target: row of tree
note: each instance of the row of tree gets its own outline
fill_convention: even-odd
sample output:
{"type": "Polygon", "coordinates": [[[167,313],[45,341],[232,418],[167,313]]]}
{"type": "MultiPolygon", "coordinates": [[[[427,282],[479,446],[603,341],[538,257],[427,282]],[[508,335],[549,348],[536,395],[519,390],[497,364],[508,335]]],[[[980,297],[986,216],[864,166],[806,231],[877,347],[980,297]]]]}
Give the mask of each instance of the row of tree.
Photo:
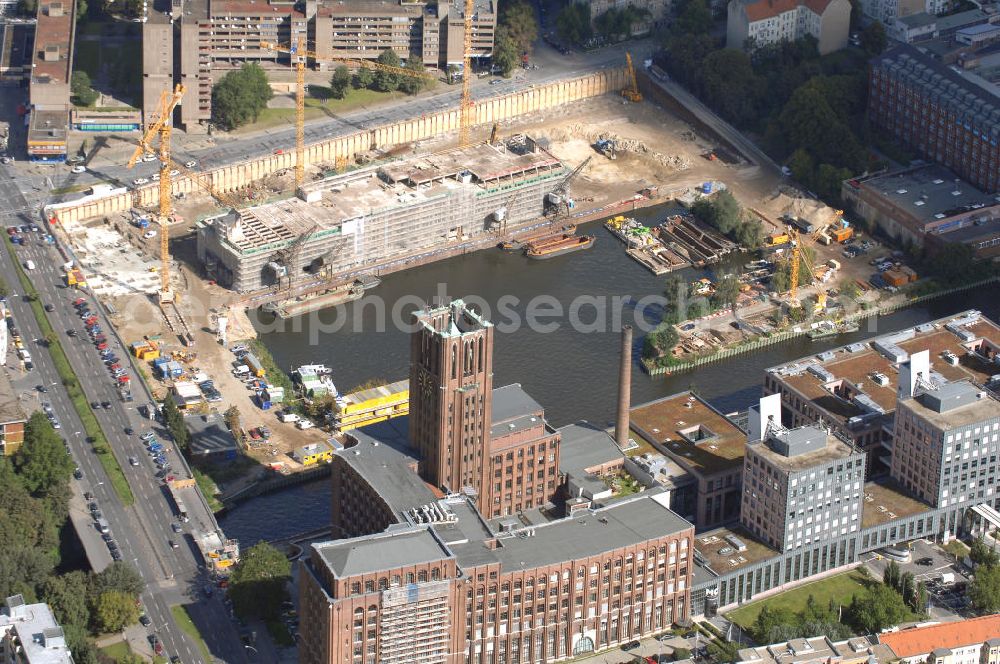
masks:
{"type": "Polygon", "coordinates": [[[263,69],[255,63],[246,63],[238,70],[227,73],[212,89],[212,112],[213,122],[222,129],[231,130],[257,119],[273,95],[267,76],[263,69]]]}
{"type": "Polygon", "coordinates": [[[975,574],[973,580],[967,585],[967,596],[973,608],[981,615],[991,614],[1000,612],[1000,554],[986,545],[984,540],[980,538],[973,542],[969,556],[975,566],[975,574]]]}
{"type": "Polygon", "coordinates": [[[495,36],[492,63],[503,77],[509,77],[514,69],[519,65],[522,54],[531,54],[534,43],[538,36],[538,25],[534,7],[522,0],[517,0],[513,2],[501,3],[497,29],[495,36]]]}
{"type": "Polygon", "coordinates": [[[426,87],[425,68],[420,57],[411,55],[404,64],[393,49],[387,47],[376,60],[377,64],[394,68],[402,68],[413,72],[413,76],[391,71],[363,66],[352,74],[344,64],[335,69],[331,78],[330,86],[331,96],[337,99],[345,98],[351,86],[355,89],[370,89],[381,92],[393,92],[398,91],[414,95],[426,87]]]}
{"type": "Polygon", "coordinates": [[[137,621],[139,616],[136,599],[145,586],[136,569],[118,561],[97,575],[76,570],[60,573],[60,567],[66,565],[61,549],[62,530],[68,527],[69,484],[75,466],[60,437],[42,413],[36,412],[27,421],[23,446],[10,458],[0,456],[0,596],[23,595],[28,602],[42,601],[50,605],[57,621],[64,627],[75,661],[81,664],[97,664],[97,653],[89,638],[90,634],[117,631],[137,621]]]}
{"type": "Polygon", "coordinates": [[[690,210],[699,219],[711,226],[738,244],[742,249],[751,251],[758,249],[763,245],[764,235],[763,225],[758,218],[747,218],[738,202],[729,190],[723,190],[711,197],[703,197],[696,201],[690,210]]]}

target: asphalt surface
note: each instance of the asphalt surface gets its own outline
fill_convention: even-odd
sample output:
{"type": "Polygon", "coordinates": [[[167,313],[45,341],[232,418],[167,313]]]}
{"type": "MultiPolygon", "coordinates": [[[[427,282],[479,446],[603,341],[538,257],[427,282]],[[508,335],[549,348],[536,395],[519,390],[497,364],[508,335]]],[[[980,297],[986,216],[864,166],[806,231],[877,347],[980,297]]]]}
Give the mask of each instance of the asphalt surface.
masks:
{"type": "MultiPolygon", "coordinates": [[[[14,266],[7,250],[0,252],[0,272],[8,277],[8,306],[34,360],[34,369],[23,380],[46,386],[48,392],[40,397],[52,406],[75,461],[83,473],[77,490],[93,492],[122,552],[123,559],[135,565],[148,585],[142,599],[153,622],[149,632],[157,634],[168,655],[179,655],[184,662],[205,662],[197,646],[174,624],[169,606],[187,603],[215,659],[233,663],[250,661],[219,592],[206,600],[200,590],[209,580],[201,567],[201,556],[188,534],[192,526],[210,527],[213,523],[205,505],[187,505],[192,521],[179,536],[170,529],[175,519],[173,503],[154,474],[156,469],[137,435],[155,424],[139,415],[135,406],[151,401],[133,365],[131,369],[135,402],[122,402],[112,378],[70,302],[82,294],[62,285],[61,266],[64,261],[54,247],[41,243],[41,233],[31,233],[28,245],[14,248],[21,264],[31,259],[37,267],[28,273],[43,303],[55,306],[48,316],[89,401],[110,402],[109,409],[99,408],[95,413],[136,497],[135,506],[125,507],[120,503],[91,445],[87,443],[83,427],[45,347],[35,341],[42,337],[29,305],[20,294],[14,266]],[[127,462],[130,455],[140,461],[136,468],[127,462]],[[127,437],[123,428],[132,427],[137,434],[127,437]],[[77,338],[66,336],[69,329],[77,330],[77,338]],[[170,546],[171,539],[181,545],[177,549],[170,546]]],[[[5,226],[32,222],[25,214],[10,212],[26,205],[23,196],[0,178],[0,218],[5,226]]],[[[112,347],[119,343],[98,304],[91,299],[91,311],[97,315],[112,347]]],[[[184,466],[175,449],[167,457],[177,476],[184,476],[184,466]]],[[[103,546],[95,528],[80,532],[82,538],[94,538],[103,546]]],[[[114,348],[124,364],[130,362],[126,349],[114,348]]],[[[165,443],[163,431],[154,429],[165,443]]]]}

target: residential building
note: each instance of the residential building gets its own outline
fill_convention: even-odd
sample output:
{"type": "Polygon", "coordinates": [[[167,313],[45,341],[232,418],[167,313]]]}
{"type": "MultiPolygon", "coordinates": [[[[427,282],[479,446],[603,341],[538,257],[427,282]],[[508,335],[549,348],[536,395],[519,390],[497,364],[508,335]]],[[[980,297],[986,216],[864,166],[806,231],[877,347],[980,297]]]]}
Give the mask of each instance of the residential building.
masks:
{"type": "Polygon", "coordinates": [[[969,45],[979,43],[990,38],[991,32],[999,27],[991,23],[997,19],[980,9],[972,9],[954,14],[939,16],[923,11],[897,17],[893,22],[886,26],[887,35],[897,41],[907,44],[930,39],[953,38],[969,45]]]}
{"type": "MultiPolygon", "coordinates": [[[[143,27],[143,109],[147,118],[155,111],[161,92],[181,82],[189,89],[179,110],[179,121],[187,131],[205,130],[211,117],[211,89],[218,78],[250,61],[268,70],[274,83],[291,92],[293,78],[289,73],[294,63],[289,55],[261,47],[262,41],[287,47],[303,40],[320,59],[308,64],[318,70],[328,70],[337,65],[327,60],[338,58],[373,60],[389,47],[404,61],[413,55],[432,68],[463,63],[464,29],[464,2],[431,3],[396,0],[365,0],[346,2],[335,0],[309,0],[299,4],[275,0],[199,0],[183,4],[166,0],[154,0],[143,27]]],[[[493,0],[476,0],[473,21],[472,57],[478,60],[492,55],[497,10],[493,0]]]]}
{"type": "Polygon", "coordinates": [[[613,8],[620,10],[627,7],[645,12],[645,18],[633,24],[632,29],[632,35],[646,34],[666,17],[672,5],[671,0],[612,0],[589,0],[588,4],[592,22],[613,8]]]}
{"type": "Polygon", "coordinates": [[[1000,614],[986,616],[878,634],[878,642],[891,648],[900,664],[992,664],[1000,660],[1000,614]]]}
{"type": "Polygon", "coordinates": [[[924,13],[935,16],[947,12],[953,5],[952,0],[860,0],[862,15],[870,20],[882,22],[887,28],[891,28],[897,20],[920,13],[924,13]]]}
{"type": "Polygon", "coordinates": [[[849,0],[730,0],[728,7],[727,32],[727,47],[750,50],[777,43],[794,41],[809,36],[817,38],[819,54],[827,54],[847,46],[849,34],[851,6],[849,0]]]}
{"type": "Polygon", "coordinates": [[[936,164],[924,164],[847,180],[842,185],[842,197],[850,210],[901,243],[936,251],[949,244],[960,243],[969,245],[978,257],[985,259],[1000,255],[1000,206],[992,195],[988,195],[956,177],[954,173],[936,164]]]}
{"type": "Polygon", "coordinates": [[[894,422],[891,474],[893,478],[918,498],[936,507],[968,506],[985,500],[992,503],[999,478],[996,463],[1000,442],[1000,402],[984,389],[968,382],[944,382],[932,377],[928,352],[913,354],[900,373],[904,380],[894,422]]]}
{"type": "Polygon", "coordinates": [[[687,488],[679,489],[672,497],[671,508],[692,521],[699,532],[738,520],[742,491],[743,457],[747,435],[736,424],[697,395],[687,391],[632,408],[630,414],[630,428],[646,442],[679,466],[694,479],[694,483],[683,483],[687,488]]]}
{"type": "Polygon", "coordinates": [[[205,461],[219,462],[235,460],[239,454],[239,445],[234,435],[225,425],[224,417],[217,413],[192,415],[184,418],[185,423],[189,430],[190,436],[189,446],[191,455],[195,458],[205,461]]]}
{"type": "Polygon", "coordinates": [[[30,116],[28,125],[27,152],[30,161],[47,163],[64,162],[67,155],[67,134],[69,126],[70,94],[70,82],[75,31],[75,0],[47,0],[38,3],[31,75],[29,85],[30,116]]]}
{"type": "Polygon", "coordinates": [[[960,73],[922,53],[910,45],[901,45],[872,60],[870,69],[868,114],[870,123],[921,155],[946,167],[976,187],[990,194],[997,193],[1000,159],[997,142],[1000,137],[1000,103],[997,87],[972,74],[960,73]]]}
{"type": "Polygon", "coordinates": [[[788,430],[782,426],[780,396],[775,394],[761,398],[759,406],[750,410],[750,427],[744,462],[743,495],[740,514],[741,525],[758,539],[780,551],[785,551],[858,531],[861,523],[862,487],[864,480],[864,454],[845,439],[816,426],[804,426],[788,430]]]}
{"type": "Polygon", "coordinates": [[[850,439],[854,445],[866,451],[868,476],[877,475],[889,468],[893,415],[896,406],[899,365],[907,361],[910,353],[928,350],[936,361],[935,370],[946,380],[969,380],[977,384],[991,386],[993,377],[997,372],[993,358],[1000,347],[1000,327],[975,310],[957,316],[936,320],[911,328],[823,352],[791,363],[769,368],[765,374],[763,388],[765,394],[781,394],[784,424],[793,427],[815,424],[831,427],[850,439]]]}
{"type": "Polygon", "coordinates": [[[864,636],[834,642],[825,635],[811,638],[802,638],[768,645],[739,649],[738,664],[875,664],[875,662],[887,664],[896,657],[888,646],[875,642],[864,636]]]}
{"type": "Polygon", "coordinates": [[[25,426],[27,418],[22,409],[17,396],[5,372],[0,371],[0,456],[12,456],[18,451],[24,442],[25,426]]]}
{"type": "Polygon", "coordinates": [[[15,595],[6,598],[5,606],[0,611],[0,662],[15,664],[74,664],[73,656],[66,642],[66,638],[62,627],[58,625],[48,605],[43,603],[26,604],[22,595],[15,595]]]}

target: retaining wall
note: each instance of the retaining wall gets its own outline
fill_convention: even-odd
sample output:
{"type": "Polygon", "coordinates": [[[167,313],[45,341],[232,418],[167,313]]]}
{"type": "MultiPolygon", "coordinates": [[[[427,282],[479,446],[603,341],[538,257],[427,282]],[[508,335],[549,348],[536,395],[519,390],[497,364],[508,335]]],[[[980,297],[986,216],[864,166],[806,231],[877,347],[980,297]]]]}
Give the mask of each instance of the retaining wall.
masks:
{"type": "MultiPolygon", "coordinates": [[[[517,92],[476,102],[474,109],[475,125],[486,125],[620,90],[626,85],[625,69],[608,69],[587,76],[545,84],[517,92]]],[[[459,127],[459,110],[454,108],[396,123],[363,130],[306,146],[305,159],[306,165],[343,159],[352,162],[356,156],[374,149],[384,149],[457,131],[459,127]]],[[[272,154],[206,171],[202,174],[218,192],[231,192],[282,169],[292,169],[295,164],[294,148],[279,155],[272,154]]],[[[154,183],[135,190],[81,203],[52,206],[52,210],[62,221],[75,221],[106,215],[125,212],[134,206],[154,207],[158,200],[158,188],[154,183]]],[[[172,192],[189,194],[201,190],[191,179],[180,178],[172,184],[172,192]]]]}

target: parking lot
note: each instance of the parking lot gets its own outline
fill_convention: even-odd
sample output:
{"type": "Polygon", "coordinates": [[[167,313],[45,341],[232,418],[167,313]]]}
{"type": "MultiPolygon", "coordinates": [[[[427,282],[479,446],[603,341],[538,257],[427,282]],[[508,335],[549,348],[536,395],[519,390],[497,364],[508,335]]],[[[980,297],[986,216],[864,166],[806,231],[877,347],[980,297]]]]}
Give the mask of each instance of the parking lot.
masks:
{"type": "MultiPolygon", "coordinates": [[[[968,609],[965,593],[965,584],[968,579],[968,573],[962,565],[954,562],[953,557],[936,544],[925,540],[916,540],[910,543],[910,562],[896,561],[901,571],[913,573],[915,581],[925,581],[931,604],[929,612],[932,619],[947,621],[967,617],[968,609]],[[952,574],[955,580],[948,582],[942,582],[942,575],[952,574]]],[[[873,554],[865,564],[874,578],[881,578],[890,559],[873,554]]]]}

